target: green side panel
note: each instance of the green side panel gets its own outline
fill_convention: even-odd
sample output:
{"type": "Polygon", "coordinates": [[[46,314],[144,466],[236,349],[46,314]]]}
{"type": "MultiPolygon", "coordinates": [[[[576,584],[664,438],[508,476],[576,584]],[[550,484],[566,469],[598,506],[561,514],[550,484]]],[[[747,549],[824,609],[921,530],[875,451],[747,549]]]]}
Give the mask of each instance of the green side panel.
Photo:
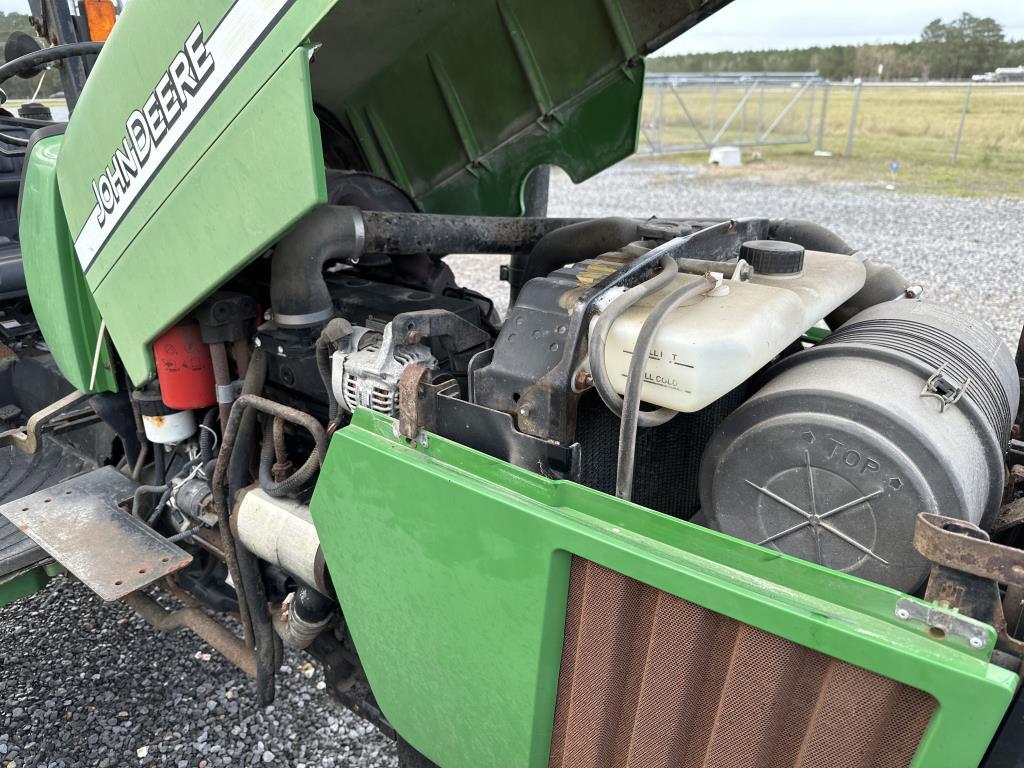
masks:
{"type": "Polygon", "coordinates": [[[37,566],[29,570],[16,573],[0,578],[0,608],[42,589],[49,582],[50,578],[64,572],[64,568],[58,564],[53,563],[46,565],[37,566]]]}
{"type": "Polygon", "coordinates": [[[1019,683],[1017,676],[988,662],[994,645],[994,630],[983,650],[935,639],[894,616],[900,593],[678,520],[572,483],[551,481],[430,434],[428,449],[412,447],[394,436],[392,420],[361,410],[350,426],[335,433],[312,503],[312,512],[342,608],[372,687],[385,715],[411,744],[444,768],[508,765],[542,767],[547,765],[562,642],[570,554],[575,554],[717,612],[930,693],[940,703],[913,764],[917,768],[964,767],[978,764],[1019,683]]]}
{"type": "MultiPolygon", "coordinates": [[[[62,137],[55,136],[36,143],[29,158],[22,188],[22,217],[20,221],[20,236],[25,274],[36,320],[63,375],[79,390],[88,391],[94,357],[100,330],[100,316],[75,254],[58,188],[56,167],[62,146],[62,137]]],[[[108,342],[103,339],[93,392],[116,391],[117,385],[112,369],[108,342]]]]}
{"type": "Polygon", "coordinates": [[[94,290],[96,301],[116,348],[132,380],[139,384],[154,374],[150,341],[269,245],[313,207],[327,199],[318,124],[312,112],[309,91],[308,48],[295,49],[266,86],[262,88],[184,178],[94,290]]]}
{"type": "MultiPolygon", "coordinates": [[[[148,0],[127,4],[87,82],[68,128],[58,174],[70,230],[76,239],[97,204],[91,183],[111,164],[112,155],[126,134],[126,121],[134,110],[141,109],[198,22],[208,39],[237,0],[148,0]]],[[[335,4],[336,0],[294,0],[281,20],[276,23],[181,142],[122,221],[93,264],[87,269],[88,282],[94,290],[176,188],[286,60],[291,58],[320,18],[335,4]]],[[[217,208],[222,214],[221,227],[234,219],[236,206],[248,207],[240,192],[258,184],[274,186],[279,176],[293,173],[285,161],[290,158],[290,143],[306,143],[298,151],[309,150],[309,132],[292,121],[293,133],[284,138],[281,129],[242,148],[231,158],[235,163],[243,153],[252,173],[248,185],[234,189],[231,196],[195,198],[195,208],[217,208]]],[[[198,232],[185,220],[177,222],[177,238],[182,246],[177,256],[185,269],[209,263],[210,253],[190,253],[189,243],[198,232]]],[[[267,129],[279,119],[291,120],[280,104],[278,114],[263,113],[267,129]]],[[[278,227],[285,217],[269,216],[278,227]]]]}
{"type": "Polygon", "coordinates": [[[537,164],[558,164],[578,183],[635,151],[644,72],[643,56],[727,3],[720,0],[558,0],[500,0],[484,3],[477,0],[353,0],[340,5],[317,26],[311,37],[322,45],[314,62],[314,97],[341,121],[356,139],[371,170],[395,180],[427,211],[500,215],[520,214],[522,181],[537,164]]]}

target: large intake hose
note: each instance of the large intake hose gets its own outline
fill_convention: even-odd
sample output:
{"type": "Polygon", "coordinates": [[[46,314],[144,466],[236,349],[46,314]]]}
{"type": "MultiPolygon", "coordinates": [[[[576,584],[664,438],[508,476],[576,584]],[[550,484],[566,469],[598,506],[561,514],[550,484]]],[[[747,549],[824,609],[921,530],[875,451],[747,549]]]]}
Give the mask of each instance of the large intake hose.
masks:
{"type": "Polygon", "coordinates": [[[322,274],[325,264],[330,260],[358,257],[363,247],[363,219],[358,209],[338,206],[322,206],[311,213],[289,232],[278,244],[273,255],[271,271],[271,301],[276,323],[280,325],[298,327],[318,325],[330,319],[334,313],[333,303],[322,274]]]}
{"type": "MultiPolygon", "coordinates": [[[[327,205],[316,209],[294,227],[275,247],[271,269],[271,301],[276,323],[283,326],[306,327],[320,324],[333,317],[333,304],[322,273],[327,262],[340,259],[358,260],[363,253],[396,256],[424,254],[437,258],[450,253],[505,253],[533,249],[552,231],[580,222],[574,219],[527,218],[437,215],[402,212],[361,211],[353,207],[327,205]]],[[[570,251],[556,267],[577,259],[570,251]]]]}

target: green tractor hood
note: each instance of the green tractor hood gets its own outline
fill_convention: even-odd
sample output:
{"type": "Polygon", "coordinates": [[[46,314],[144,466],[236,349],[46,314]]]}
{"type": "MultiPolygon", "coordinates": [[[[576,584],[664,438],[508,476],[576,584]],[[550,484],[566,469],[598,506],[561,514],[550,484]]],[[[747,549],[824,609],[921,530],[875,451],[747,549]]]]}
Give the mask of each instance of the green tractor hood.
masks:
{"type": "MultiPolygon", "coordinates": [[[[645,70],[642,58],[725,4],[727,0],[428,0],[174,0],[137,0],[127,5],[88,82],[65,135],[37,143],[29,163],[44,155],[24,202],[27,257],[39,262],[29,285],[33,296],[44,295],[53,277],[79,280],[81,290],[66,290],[80,305],[36,306],[44,332],[55,339],[81,337],[64,327],[98,315],[135,383],[152,376],[151,342],[159,333],[272,244],[299,219],[326,199],[324,164],[365,169],[395,181],[427,212],[519,215],[523,182],[537,164],[555,164],[579,182],[635,151],[645,70]]],[[[81,372],[90,370],[98,335],[88,343],[54,351],[66,374],[78,387],[91,388],[81,372]]],[[[94,389],[113,386],[101,376],[94,389]]]]}

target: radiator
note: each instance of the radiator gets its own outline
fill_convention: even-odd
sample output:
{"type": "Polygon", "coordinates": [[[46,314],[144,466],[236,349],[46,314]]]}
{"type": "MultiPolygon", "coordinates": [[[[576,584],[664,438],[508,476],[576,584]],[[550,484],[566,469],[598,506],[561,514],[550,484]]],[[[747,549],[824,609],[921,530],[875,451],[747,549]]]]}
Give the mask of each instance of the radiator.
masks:
{"type": "Polygon", "coordinates": [[[902,768],[909,766],[937,705],[929,694],[833,658],[666,593],[576,556],[572,565],[549,766],[553,768],[902,768]]]}

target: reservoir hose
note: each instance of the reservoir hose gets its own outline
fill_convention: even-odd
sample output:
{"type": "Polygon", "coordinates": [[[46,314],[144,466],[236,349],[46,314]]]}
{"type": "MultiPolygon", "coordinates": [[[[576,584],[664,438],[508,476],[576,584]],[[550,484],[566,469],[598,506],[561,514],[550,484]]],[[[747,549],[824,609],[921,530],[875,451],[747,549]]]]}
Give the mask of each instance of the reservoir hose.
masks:
{"type": "Polygon", "coordinates": [[[635,343],[630,363],[620,425],[619,448],[616,482],[616,496],[626,500],[631,500],[634,472],[637,429],[640,418],[641,391],[644,380],[644,370],[655,335],[666,316],[684,303],[716,287],[717,279],[706,273],[695,282],[689,283],[670,293],[655,306],[645,321],[635,343]]]}
{"type": "MultiPolygon", "coordinates": [[[[623,414],[623,399],[614,389],[605,362],[605,349],[611,326],[627,310],[642,299],[670,285],[678,273],[678,267],[672,255],[666,253],[660,261],[661,271],[650,279],[626,291],[614,299],[600,315],[592,330],[589,341],[589,360],[595,388],[608,408],[619,417],[623,414]]],[[[654,411],[641,412],[638,417],[638,426],[651,427],[663,424],[675,416],[676,412],[669,409],[661,408],[654,411]]]]}

